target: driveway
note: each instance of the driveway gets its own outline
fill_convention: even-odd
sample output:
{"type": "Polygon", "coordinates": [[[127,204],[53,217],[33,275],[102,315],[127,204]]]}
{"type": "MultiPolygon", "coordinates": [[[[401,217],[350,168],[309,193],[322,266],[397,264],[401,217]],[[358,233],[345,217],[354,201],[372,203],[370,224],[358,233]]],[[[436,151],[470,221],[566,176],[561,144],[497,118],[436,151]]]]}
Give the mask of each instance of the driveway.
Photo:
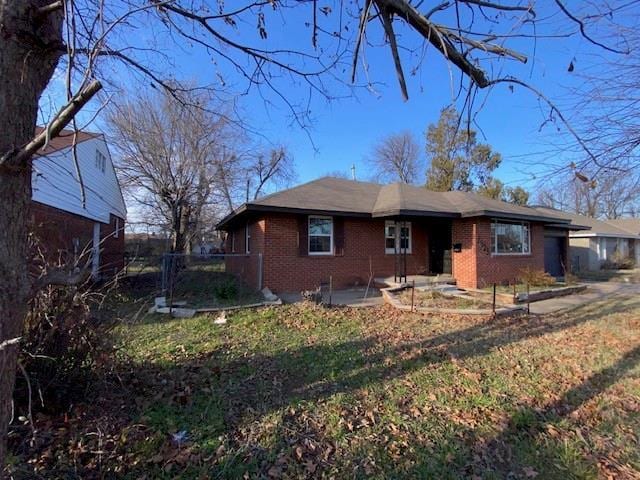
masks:
{"type": "Polygon", "coordinates": [[[548,314],[570,309],[589,303],[615,296],[621,296],[640,295],[640,284],[608,282],[585,282],[588,286],[587,290],[583,293],[554,298],[531,303],[531,313],[538,314],[548,314]]]}

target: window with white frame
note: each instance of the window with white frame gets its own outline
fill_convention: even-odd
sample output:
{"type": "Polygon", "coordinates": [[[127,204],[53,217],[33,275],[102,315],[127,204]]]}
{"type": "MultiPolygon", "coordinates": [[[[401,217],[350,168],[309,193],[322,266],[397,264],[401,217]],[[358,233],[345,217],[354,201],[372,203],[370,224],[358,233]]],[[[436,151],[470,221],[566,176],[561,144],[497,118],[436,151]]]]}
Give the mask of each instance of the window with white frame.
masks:
{"type": "Polygon", "coordinates": [[[333,252],[333,221],[332,217],[318,216],[309,216],[308,223],[308,251],[309,255],[331,255],[333,252]]]}
{"type": "Polygon", "coordinates": [[[400,253],[404,253],[406,248],[406,253],[410,254],[412,249],[411,234],[411,222],[403,222],[385,221],[385,253],[389,254],[400,253]]]}
{"type": "Polygon", "coordinates": [[[251,249],[250,248],[251,235],[250,226],[248,222],[245,227],[245,254],[249,254],[251,249]]]}
{"type": "Polygon", "coordinates": [[[103,172],[105,172],[106,166],[106,157],[98,150],[96,150],[95,164],[96,168],[97,168],[103,172]]]}
{"type": "Polygon", "coordinates": [[[513,222],[494,220],[491,224],[491,239],[492,243],[491,250],[492,254],[503,255],[519,255],[531,253],[530,242],[530,227],[528,222],[513,222]]]}

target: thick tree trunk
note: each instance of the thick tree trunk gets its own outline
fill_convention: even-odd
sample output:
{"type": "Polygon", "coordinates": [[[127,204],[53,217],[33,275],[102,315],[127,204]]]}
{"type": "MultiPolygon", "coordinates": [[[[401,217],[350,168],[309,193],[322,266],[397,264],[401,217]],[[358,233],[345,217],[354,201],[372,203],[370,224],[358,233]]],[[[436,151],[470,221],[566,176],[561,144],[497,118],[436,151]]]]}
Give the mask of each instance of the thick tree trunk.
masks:
{"type": "MultiPolygon", "coordinates": [[[[20,147],[33,138],[36,124],[39,99],[54,71],[57,63],[61,44],[62,15],[58,10],[43,16],[38,15],[38,8],[51,2],[40,0],[0,0],[0,92],[0,117],[3,121],[0,137],[0,158],[20,147]]],[[[5,465],[7,429],[10,418],[12,397],[19,345],[10,341],[21,336],[31,288],[28,272],[28,233],[29,209],[31,198],[31,160],[16,165],[12,164],[10,154],[0,168],[0,297],[0,479],[5,465]]]]}
{"type": "Polygon", "coordinates": [[[172,253],[189,253],[189,247],[188,243],[190,239],[190,229],[191,207],[182,205],[182,202],[178,202],[178,207],[174,208],[172,222],[173,227],[172,228],[172,253]]]}

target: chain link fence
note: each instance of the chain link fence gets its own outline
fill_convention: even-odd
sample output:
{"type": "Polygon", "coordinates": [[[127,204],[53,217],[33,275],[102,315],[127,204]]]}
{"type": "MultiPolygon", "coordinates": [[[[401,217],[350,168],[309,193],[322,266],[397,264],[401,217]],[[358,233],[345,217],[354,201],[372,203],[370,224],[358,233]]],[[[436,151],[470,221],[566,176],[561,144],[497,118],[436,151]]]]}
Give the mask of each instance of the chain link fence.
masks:
{"type": "Polygon", "coordinates": [[[187,305],[192,308],[211,308],[258,303],[263,300],[260,291],[262,287],[262,254],[175,254],[169,253],[162,256],[160,264],[160,290],[169,305],[187,305]]]}

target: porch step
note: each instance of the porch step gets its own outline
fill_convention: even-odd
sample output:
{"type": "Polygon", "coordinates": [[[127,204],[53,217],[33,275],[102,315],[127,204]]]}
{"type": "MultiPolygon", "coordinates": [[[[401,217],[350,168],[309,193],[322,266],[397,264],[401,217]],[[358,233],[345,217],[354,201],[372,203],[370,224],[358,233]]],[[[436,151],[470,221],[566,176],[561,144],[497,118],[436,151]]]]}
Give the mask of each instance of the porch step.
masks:
{"type": "Polygon", "coordinates": [[[441,285],[456,285],[456,282],[452,275],[448,274],[442,274],[433,276],[423,275],[408,275],[405,282],[399,282],[395,280],[393,276],[385,277],[378,277],[374,278],[376,286],[385,287],[391,287],[391,288],[403,286],[409,286],[415,284],[415,288],[430,287],[441,285]]]}

